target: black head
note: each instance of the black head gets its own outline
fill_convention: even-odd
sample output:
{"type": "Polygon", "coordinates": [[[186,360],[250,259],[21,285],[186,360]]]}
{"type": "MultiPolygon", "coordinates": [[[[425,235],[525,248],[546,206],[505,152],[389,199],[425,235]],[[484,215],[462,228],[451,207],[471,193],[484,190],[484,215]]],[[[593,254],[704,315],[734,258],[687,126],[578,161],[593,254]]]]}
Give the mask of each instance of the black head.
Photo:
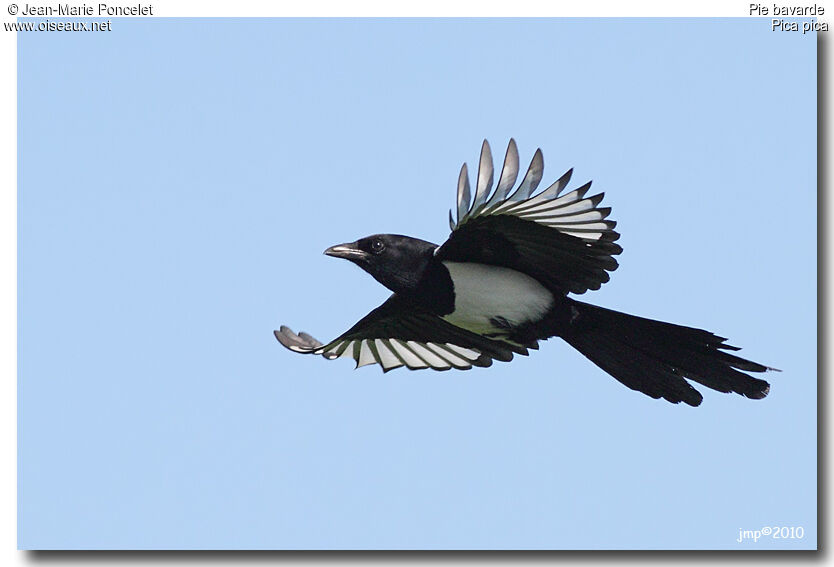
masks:
{"type": "Polygon", "coordinates": [[[403,293],[415,289],[424,273],[432,258],[436,245],[422,240],[400,235],[380,234],[362,238],[355,242],[342,244],[328,248],[324,253],[330,256],[347,259],[359,266],[392,291],[403,293]]]}

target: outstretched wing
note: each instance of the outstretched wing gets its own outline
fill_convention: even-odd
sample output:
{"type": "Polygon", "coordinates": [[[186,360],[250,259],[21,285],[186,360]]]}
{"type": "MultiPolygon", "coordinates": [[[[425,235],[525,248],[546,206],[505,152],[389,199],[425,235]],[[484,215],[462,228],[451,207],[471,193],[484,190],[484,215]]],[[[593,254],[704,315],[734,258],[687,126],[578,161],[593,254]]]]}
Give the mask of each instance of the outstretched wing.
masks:
{"type": "Polygon", "coordinates": [[[531,275],[555,291],[580,294],[590,289],[596,289],[609,280],[609,272],[619,267],[615,257],[623,251],[615,242],[620,236],[614,229],[616,222],[607,219],[611,208],[599,208],[604,192],[586,198],[591,182],[562,195],[572,175],[572,169],[543,191],[534,194],[542,178],[543,160],[541,150],[537,150],[522,182],[512,191],[520,170],[516,143],[511,138],[497,186],[492,193],[494,172],[489,144],[485,139],[482,147],[475,196],[471,197],[466,163],[462,167],[458,182],[457,222],[450,211],[449,219],[452,235],[435,253],[439,260],[474,262],[508,267],[531,275]]]}
{"type": "Polygon", "coordinates": [[[525,347],[502,341],[489,339],[455,326],[394,294],[380,306],[371,312],[338,338],[327,344],[323,344],[306,333],[296,334],[284,325],[273,333],[282,345],[295,352],[321,355],[329,359],[354,358],[357,368],[378,362],[385,372],[401,366],[414,370],[428,368],[436,370],[447,370],[452,368],[467,370],[475,366],[485,367],[491,365],[493,359],[501,361],[511,361],[514,353],[525,355],[529,352],[525,347]]]}

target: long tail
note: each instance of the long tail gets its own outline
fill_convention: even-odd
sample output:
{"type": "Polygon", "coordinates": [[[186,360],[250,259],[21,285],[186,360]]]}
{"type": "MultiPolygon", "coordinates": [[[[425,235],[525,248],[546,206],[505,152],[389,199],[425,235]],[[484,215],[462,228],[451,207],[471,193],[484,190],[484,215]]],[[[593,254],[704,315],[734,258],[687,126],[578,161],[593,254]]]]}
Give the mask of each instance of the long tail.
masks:
{"type": "Polygon", "coordinates": [[[563,326],[559,335],[586,357],[626,386],[655,398],[663,398],[674,403],[683,402],[692,406],[699,406],[703,396],[683,378],[689,379],[720,392],[736,392],[749,398],[760,399],[768,395],[770,385],[766,381],[752,377],[742,372],[763,372],[774,369],[736,356],[727,352],[741,349],[725,344],[725,339],[707,331],[638,317],[569,299],[570,322],[563,326]]]}

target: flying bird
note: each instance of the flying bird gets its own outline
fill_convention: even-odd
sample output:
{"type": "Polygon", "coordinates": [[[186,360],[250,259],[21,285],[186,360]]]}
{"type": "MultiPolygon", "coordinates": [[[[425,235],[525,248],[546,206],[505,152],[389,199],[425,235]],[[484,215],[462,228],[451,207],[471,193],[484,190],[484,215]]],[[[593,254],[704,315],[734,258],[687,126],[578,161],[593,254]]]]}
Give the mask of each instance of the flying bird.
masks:
{"type": "Polygon", "coordinates": [[[616,258],[622,251],[608,207],[600,207],[604,193],[587,196],[591,182],[564,193],[573,172],[572,168],[546,189],[535,193],[543,177],[543,155],[538,149],[518,187],[519,161],[516,143],[511,138],[495,190],[491,151],[486,139],[482,146],[474,196],[471,191],[466,163],[458,178],[456,215],[449,211],[451,234],[443,245],[401,235],[377,234],[328,248],[324,254],[353,262],[394,293],[386,301],[337,338],[325,345],[303,331],[297,334],[284,325],[273,333],[281,344],[295,352],[356,360],[356,368],[376,363],[386,372],[395,368],[447,370],[490,366],[493,360],[505,362],[538,348],[538,341],[554,337],[561,338],[622,384],[656,399],[698,407],[703,398],[689,380],[721,392],[734,392],[755,400],[767,396],[770,384],[748,374],[776,370],[730,353],[739,349],[709,331],[634,316],[574,300],[569,295],[598,289],[618,266],[616,258]]]}

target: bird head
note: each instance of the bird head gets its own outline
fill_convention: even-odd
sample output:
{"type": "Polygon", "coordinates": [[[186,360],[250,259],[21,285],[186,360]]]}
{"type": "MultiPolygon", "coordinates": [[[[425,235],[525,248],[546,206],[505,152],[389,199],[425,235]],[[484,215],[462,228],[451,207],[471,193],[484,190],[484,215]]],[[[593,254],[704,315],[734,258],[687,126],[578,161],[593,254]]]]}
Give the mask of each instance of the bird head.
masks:
{"type": "Polygon", "coordinates": [[[393,292],[403,293],[416,289],[437,245],[421,240],[401,235],[377,234],[351,242],[330,247],[324,251],[325,255],[349,260],[364,270],[393,292]]]}

